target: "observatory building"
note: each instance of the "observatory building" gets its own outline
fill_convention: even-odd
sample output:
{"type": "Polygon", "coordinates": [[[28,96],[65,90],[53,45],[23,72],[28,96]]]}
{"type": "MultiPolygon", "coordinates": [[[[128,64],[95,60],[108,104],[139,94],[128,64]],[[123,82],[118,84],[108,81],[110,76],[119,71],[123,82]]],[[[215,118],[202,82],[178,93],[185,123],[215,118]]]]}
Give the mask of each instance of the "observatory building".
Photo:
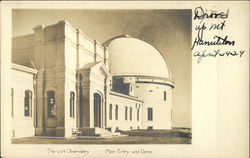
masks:
{"type": "Polygon", "coordinates": [[[172,123],[172,91],[174,84],[169,68],[158,50],[151,45],[141,40],[126,35],[122,35],[112,38],[101,44],[96,41],[91,39],[78,29],[71,26],[66,20],[47,26],[40,25],[33,28],[33,33],[25,36],[13,37],[12,42],[12,64],[11,99],[12,133],[13,137],[23,137],[39,135],[69,137],[77,132],[83,135],[97,135],[101,136],[115,133],[121,130],[140,130],[171,129],[172,123]]]}

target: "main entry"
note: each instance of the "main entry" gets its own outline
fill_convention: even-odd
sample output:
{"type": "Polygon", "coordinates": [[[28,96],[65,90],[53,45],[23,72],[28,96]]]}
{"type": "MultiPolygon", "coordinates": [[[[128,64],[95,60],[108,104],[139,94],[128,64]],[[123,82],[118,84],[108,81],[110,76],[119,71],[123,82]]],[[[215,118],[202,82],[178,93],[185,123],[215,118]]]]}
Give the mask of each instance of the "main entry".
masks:
{"type": "Polygon", "coordinates": [[[96,93],[94,93],[94,127],[101,127],[101,102],[102,104],[101,99],[102,99],[100,94],[96,93]]]}

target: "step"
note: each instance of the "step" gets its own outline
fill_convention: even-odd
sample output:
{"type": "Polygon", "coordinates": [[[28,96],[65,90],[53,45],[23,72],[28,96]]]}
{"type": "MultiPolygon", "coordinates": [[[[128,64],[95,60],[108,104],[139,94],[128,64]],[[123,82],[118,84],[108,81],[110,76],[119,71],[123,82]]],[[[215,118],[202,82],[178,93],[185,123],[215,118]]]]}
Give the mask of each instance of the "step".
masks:
{"type": "MultiPolygon", "coordinates": [[[[77,130],[79,134],[76,135],[79,136],[85,136],[100,137],[108,137],[106,138],[113,137],[118,137],[123,136],[120,132],[113,132],[106,130],[108,129],[100,128],[78,128],[77,130]]],[[[123,135],[125,136],[127,135],[123,135]]]]}
{"type": "Polygon", "coordinates": [[[112,136],[111,133],[102,133],[100,134],[96,134],[96,136],[105,137],[111,137],[112,136]]]}
{"type": "Polygon", "coordinates": [[[120,132],[112,132],[111,135],[113,136],[117,136],[121,135],[120,132]]]}
{"type": "Polygon", "coordinates": [[[105,129],[99,128],[79,128],[78,130],[82,133],[79,135],[84,136],[109,136],[110,134],[110,132],[105,129]]]}
{"type": "Polygon", "coordinates": [[[106,133],[110,133],[111,132],[107,130],[102,128],[95,128],[95,133],[98,134],[106,133]]]}

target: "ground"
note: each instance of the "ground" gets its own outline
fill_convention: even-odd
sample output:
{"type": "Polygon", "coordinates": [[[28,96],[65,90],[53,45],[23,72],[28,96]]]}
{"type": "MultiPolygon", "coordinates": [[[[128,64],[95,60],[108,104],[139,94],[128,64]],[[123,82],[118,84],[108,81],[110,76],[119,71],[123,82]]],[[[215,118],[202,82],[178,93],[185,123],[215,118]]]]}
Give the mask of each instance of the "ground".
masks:
{"type": "Polygon", "coordinates": [[[12,139],[12,143],[17,144],[191,144],[191,129],[183,128],[174,128],[176,129],[168,130],[136,130],[130,131],[125,132],[121,131],[122,134],[125,134],[129,136],[121,137],[106,138],[88,137],[77,137],[72,139],[59,137],[34,137],[18,138],[12,139]]]}

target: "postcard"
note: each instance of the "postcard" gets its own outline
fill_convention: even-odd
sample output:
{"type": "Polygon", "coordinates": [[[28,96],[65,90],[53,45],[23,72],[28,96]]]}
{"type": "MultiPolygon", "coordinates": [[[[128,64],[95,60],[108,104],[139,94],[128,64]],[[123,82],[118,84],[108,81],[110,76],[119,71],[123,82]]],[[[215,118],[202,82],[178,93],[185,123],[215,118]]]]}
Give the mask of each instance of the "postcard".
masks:
{"type": "Polygon", "coordinates": [[[2,2],[1,7],[1,129],[1,157],[8,157],[172,157],[248,157],[249,151],[249,105],[249,2],[243,1],[236,2],[232,1],[223,2],[175,1],[125,1],[121,2],[109,1],[81,1],[37,2],[2,2]]]}

